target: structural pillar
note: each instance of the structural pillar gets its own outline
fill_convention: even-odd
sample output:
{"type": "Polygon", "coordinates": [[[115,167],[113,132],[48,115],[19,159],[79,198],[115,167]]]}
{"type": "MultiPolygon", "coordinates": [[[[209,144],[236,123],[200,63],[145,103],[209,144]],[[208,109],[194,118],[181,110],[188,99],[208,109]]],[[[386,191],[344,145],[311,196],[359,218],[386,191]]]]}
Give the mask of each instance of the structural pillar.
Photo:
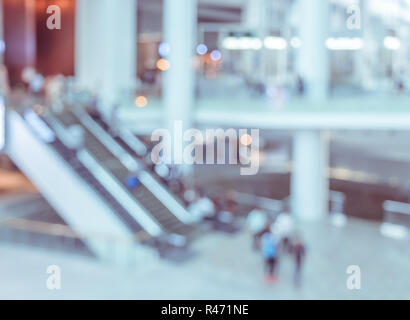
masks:
{"type": "Polygon", "coordinates": [[[194,97],[195,85],[194,56],[197,33],[197,0],[164,0],[163,19],[163,41],[169,45],[170,49],[169,53],[166,58],[170,64],[170,68],[164,72],[163,93],[163,105],[165,110],[164,117],[166,123],[166,127],[171,130],[174,128],[174,121],[181,121],[184,129],[192,127],[191,121],[195,96],[194,97]]]}
{"type": "MultiPolygon", "coordinates": [[[[264,0],[247,0],[243,15],[244,24],[248,30],[252,32],[254,37],[260,38],[262,45],[265,38],[268,35],[269,26],[268,15],[268,1],[264,0]]],[[[250,50],[243,52],[242,56],[243,62],[242,64],[246,71],[248,76],[252,77],[254,81],[266,81],[266,76],[267,72],[266,67],[269,53],[263,45],[260,50],[250,50]]]]}
{"type": "Polygon", "coordinates": [[[299,0],[298,7],[298,15],[300,22],[299,33],[301,41],[301,46],[298,50],[298,56],[297,71],[304,81],[306,89],[306,97],[311,100],[316,101],[322,101],[327,98],[329,89],[329,75],[330,73],[328,51],[326,47],[326,40],[328,36],[329,24],[329,6],[330,1],[326,0],[299,0]]]}
{"type": "Polygon", "coordinates": [[[100,97],[102,110],[105,115],[110,114],[112,107],[120,101],[121,97],[134,88],[136,83],[137,37],[137,0],[121,0],[120,4],[115,0],[77,0],[76,23],[76,37],[75,74],[78,86],[91,91],[100,97]]]}
{"type": "Polygon", "coordinates": [[[378,38],[374,37],[378,35],[373,31],[372,20],[372,16],[371,9],[369,4],[369,0],[364,0],[360,2],[360,12],[362,19],[361,23],[361,27],[363,42],[363,47],[357,54],[359,57],[357,65],[355,65],[355,71],[359,79],[361,79],[361,83],[362,87],[366,90],[374,90],[377,86],[377,80],[374,75],[374,71],[377,70],[378,60],[378,51],[377,44],[378,38]]]}
{"type": "Polygon", "coordinates": [[[170,162],[176,165],[180,165],[184,176],[189,174],[191,170],[191,166],[183,165],[183,151],[186,144],[183,140],[183,132],[192,127],[192,116],[195,97],[195,81],[194,56],[197,34],[197,0],[164,0],[163,13],[163,40],[170,48],[169,53],[166,57],[170,65],[169,69],[163,73],[163,94],[164,122],[165,126],[172,134],[172,140],[175,147],[166,156],[170,162]]]}
{"type": "Polygon", "coordinates": [[[327,132],[323,132],[311,130],[296,131],[293,140],[293,169],[291,175],[291,206],[292,214],[297,218],[301,220],[318,220],[326,216],[328,212],[329,187],[328,176],[329,152],[329,136],[327,132]]]}

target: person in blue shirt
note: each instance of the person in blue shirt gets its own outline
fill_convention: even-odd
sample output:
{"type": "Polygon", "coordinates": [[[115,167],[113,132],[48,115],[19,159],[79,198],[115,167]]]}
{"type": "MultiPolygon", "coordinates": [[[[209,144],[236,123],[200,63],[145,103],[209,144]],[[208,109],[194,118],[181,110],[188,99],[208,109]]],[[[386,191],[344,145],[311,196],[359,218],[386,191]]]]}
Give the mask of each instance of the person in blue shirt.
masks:
{"type": "Polygon", "coordinates": [[[268,282],[273,282],[275,279],[275,267],[277,263],[277,244],[278,242],[276,238],[269,232],[267,232],[262,235],[261,239],[261,243],[262,251],[265,261],[266,271],[267,273],[266,278],[268,282]]]}
{"type": "Polygon", "coordinates": [[[135,189],[139,187],[140,183],[139,178],[133,175],[131,175],[126,178],[126,184],[129,189],[135,189]]]}

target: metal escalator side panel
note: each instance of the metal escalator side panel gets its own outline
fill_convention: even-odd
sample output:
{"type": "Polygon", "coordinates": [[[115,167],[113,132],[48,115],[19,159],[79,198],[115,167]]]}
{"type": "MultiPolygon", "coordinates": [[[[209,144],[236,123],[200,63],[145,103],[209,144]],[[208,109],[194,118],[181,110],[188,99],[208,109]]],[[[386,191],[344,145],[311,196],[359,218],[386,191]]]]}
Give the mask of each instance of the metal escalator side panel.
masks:
{"type": "Polygon", "coordinates": [[[23,119],[14,111],[10,111],[8,115],[10,136],[6,150],[7,154],[35,185],[47,200],[59,213],[63,218],[77,233],[86,237],[85,243],[99,256],[104,257],[106,253],[106,241],[101,239],[132,239],[133,234],[121,220],[115,214],[81,178],[74,173],[73,169],[46,144],[36,137],[27,126],[23,119]]]}

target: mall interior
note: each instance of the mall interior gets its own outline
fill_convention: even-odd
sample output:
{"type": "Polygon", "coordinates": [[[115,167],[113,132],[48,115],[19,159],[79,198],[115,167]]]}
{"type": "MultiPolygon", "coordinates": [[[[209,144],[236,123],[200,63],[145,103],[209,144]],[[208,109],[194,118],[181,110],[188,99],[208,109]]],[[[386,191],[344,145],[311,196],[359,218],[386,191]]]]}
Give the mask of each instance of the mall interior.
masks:
{"type": "Polygon", "coordinates": [[[0,256],[0,299],[410,299],[410,42],[410,0],[0,0],[0,256]],[[275,267],[270,279],[266,247],[270,239],[275,246],[275,267]],[[59,276],[50,286],[49,276],[59,276]]]}

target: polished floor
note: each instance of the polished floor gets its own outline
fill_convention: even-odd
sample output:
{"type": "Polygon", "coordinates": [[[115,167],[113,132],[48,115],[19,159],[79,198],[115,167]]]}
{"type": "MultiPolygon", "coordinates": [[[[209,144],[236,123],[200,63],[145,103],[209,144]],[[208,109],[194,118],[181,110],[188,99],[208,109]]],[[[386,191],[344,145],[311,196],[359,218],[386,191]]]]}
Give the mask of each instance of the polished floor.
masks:
{"type": "Polygon", "coordinates": [[[3,258],[0,267],[0,299],[20,298],[25,299],[379,299],[410,299],[410,255],[409,240],[394,240],[381,236],[378,224],[357,220],[349,220],[345,227],[337,227],[327,223],[301,226],[309,249],[304,272],[304,280],[302,288],[296,290],[292,283],[293,273],[293,263],[289,257],[283,257],[280,266],[278,282],[269,285],[264,282],[262,259],[259,253],[252,251],[250,244],[250,236],[245,230],[234,235],[220,234],[210,234],[200,239],[193,245],[197,255],[183,263],[177,263],[158,261],[154,256],[141,258],[134,267],[120,267],[95,261],[88,258],[62,254],[43,250],[5,245],[0,245],[0,254],[3,258]],[[61,290],[54,291],[47,289],[46,283],[48,275],[45,269],[50,265],[58,265],[61,269],[61,290]],[[346,272],[348,265],[358,265],[361,270],[361,290],[349,290],[345,284],[349,275],[346,272]]]}

